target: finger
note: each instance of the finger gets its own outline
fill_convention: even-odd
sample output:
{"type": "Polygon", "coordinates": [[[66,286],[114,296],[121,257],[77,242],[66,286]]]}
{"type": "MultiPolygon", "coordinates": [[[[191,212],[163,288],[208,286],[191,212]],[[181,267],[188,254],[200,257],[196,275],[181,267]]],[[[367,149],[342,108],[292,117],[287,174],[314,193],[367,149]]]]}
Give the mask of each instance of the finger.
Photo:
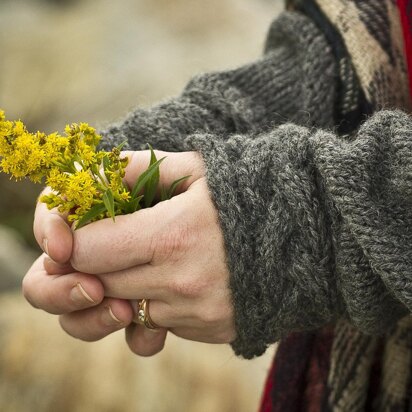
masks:
{"type": "Polygon", "coordinates": [[[82,273],[72,273],[64,275],[50,275],[45,271],[43,263],[45,255],[41,255],[35,262],[24,277],[22,287],[24,296],[29,302],[33,306],[54,314],[61,314],[95,306],[101,302],[104,296],[104,290],[102,284],[96,277],[82,273]]]}
{"type": "MultiPolygon", "coordinates": [[[[144,209],[130,215],[116,216],[116,222],[111,219],[103,219],[73,232],[73,251],[71,259],[71,265],[79,271],[94,274],[104,273],[122,270],[127,268],[152,262],[156,249],[166,249],[157,256],[162,254],[166,256],[178,249],[187,233],[186,226],[177,223],[187,220],[188,212],[194,207],[199,207],[196,196],[190,196],[192,192],[190,190],[184,193],[188,195],[184,200],[179,196],[173,199],[173,207],[167,202],[162,202],[151,208],[144,209]]],[[[165,179],[174,179],[193,167],[184,168],[185,162],[181,158],[178,163],[180,168],[176,175],[171,178],[172,172],[165,179]]],[[[137,157],[140,152],[131,152],[131,159],[130,168],[134,171],[134,163],[139,164],[137,157]]],[[[174,162],[174,156],[179,154],[170,153],[170,160],[174,162]]],[[[182,154],[190,154],[194,157],[190,151],[182,154]]],[[[166,173],[172,167],[164,169],[166,173]]],[[[192,177],[196,176],[197,171],[192,177]]],[[[198,179],[196,183],[202,180],[198,179]]]]}
{"type": "MultiPolygon", "coordinates": [[[[154,151],[158,160],[164,158],[159,168],[160,174],[159,187],[163,186],[167,188],[171,186],[173,182],[185,176],[189,176],[189,178],[181,183],[176,190],[176,194],[186,191],[191,184],[205,174],[203,161],[200,155],[196,152],[184,152],[176,153],[172,152],[154,151]]],[[[129,151],[121,153],[129,158],[129,162],[126,169],[125,181],[129,187],[133,187],[138,177],[146,170],[149,165],[150,159],[150,151],[129,151]]]]}
{"type": "Polygon", "coordinates": [[[228,330],[218,331],[213,330],[211,331],[205,328],[183,327],[179,327],[170,329],[170,332],[179,337],[189,340],[206,343],[217,344],[223,344],[230,343],[234,341],[236,337],[236,333],[232,330],[228,330]]]}
{"type": "Polygon", "coordinates": [[[129,302],[121,300],[105,298],[98,306],[84,310],[79,311],[59,316],[60,326],[70,335],[76,338],[86,341],[96,341],[116,331],[125,327],[132,322],[133,316],[133,311],[129,302]]]}
{"type": "Polygon", "coordinates": [[[146,307],[146,315],[150,316],[153,323],[161,328],[166,328],[176,335],[185,339],[210,343],[228,343],[234,340],[236,335],[232,317],[227,318],[224,314],[228,311],[222,306],[200,307],[194,303],[188,305],[181,301],[176,301],[171,304],[151,299],[146,307]]]}
{"type": "Polygon", "coordinates": [[[142,325],[138,324],[130,324],[126,329],[126,340],[129,347],[132,352],[138,355],[147,357],[155,355],[163,349],[165,342],[167,333],[167,329],[161,328],[153,329],[149,329],[142,325]]]}
{"type": "Polygon", "coordinates": [[[188,228],[196,226],[199,213],[193,214],[195,208],[199,209],[205,205],[199,205],[195,190],[200,179],[192,185],[193,189],[186,192],[167,202],[160,202],[156,206],[138,211],[132,214],[117,216],[115,222],[111,219],[104,219],[90,224],[78,230],[73,233],[73,252],[70,264],[78,271],[93,274],[98,274],[119,271],[135,266],[147,264],[159,264],[185,252],[190,242],[197,238],[198,234],[188,228]]]}
{"type": "MultiPolygon", "coordinates": [[[[35,237],[37,242],[44,252],[52,258],[55,262],[64,263],[69,260],[72,252],[72,231],[67,222],[64,214],[59,213],[56,209],[50,210],[49,211],[45,203],[38,202],[36,206],[33,228],[35,237]]],[[[46,194],[50,193],[50,188],[46,188],[41,194],[46,194]]]]}
{"type": "Polygon", "coordinates": [[[79,271],[93,274],[110,272],[120,270],[150,262],[152,258],[152,245],[153,229],[155,225],[155,214],[152,209],[145,209],[133,214],[116,216],[115,222],[111,219],[105,219],[94,222],[84,227],[73,232],[73,250],[70,262],[73,267],[79,271]]]}
{"type": "Polygon", "coordinates": [[[46,255],[44,259],[43,264],[45,271],[50,275],[62,275],[75,272],[75,270],[71,265],[70,263],[62,264],[56,262],[46,255]]]}
{"type": "Polygon", "coordinates": [[[95,275],[101,282],[104,288],[106,296],[111,297],[130,300],[143,298],[165,300],[168,298],[168,289],[169,278],[156,267],[149,264],[145,264],[120,271],[95,275]]]}

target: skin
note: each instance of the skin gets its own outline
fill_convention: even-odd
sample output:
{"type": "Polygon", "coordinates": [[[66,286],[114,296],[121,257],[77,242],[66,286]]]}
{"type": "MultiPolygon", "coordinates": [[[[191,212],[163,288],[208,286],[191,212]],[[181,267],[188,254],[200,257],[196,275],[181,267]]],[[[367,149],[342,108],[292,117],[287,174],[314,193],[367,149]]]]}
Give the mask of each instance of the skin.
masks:
{"type": "MultiPolygon", "coordinates": [[[[98,340],[122,328],[126,329],[126,341],[133,352],[142,356],[151,356],[162,350],[168,330],[181,338],[212,343],[229,343],[235,339],[234,322],[223,237],[218,221],[217,213],[206,184],[204,163],[196,152],[170,153],[156,151],[157,158],[167,156],[160,168],[161,184],[167,186],[180,176],[191,175],[180,187],[178,195],[151,208],[127,215],[95,222],[75,231],[70,228],[64,216],[40,203],[35,211],[34,232],[37,241],[45,253],[36,260],[23,280],[23,293],[32,306],[58,315],[62,328],[71,336],[87,341],[98,340]],[[159,328],[151,330],[132,321],[136,312],[136,301],[143,298],[150,299],[150,316],[159,328]]],[[[130,187],[149,162],[149,151],[125,152],[129,159],[125,179],[130,187]]]]}

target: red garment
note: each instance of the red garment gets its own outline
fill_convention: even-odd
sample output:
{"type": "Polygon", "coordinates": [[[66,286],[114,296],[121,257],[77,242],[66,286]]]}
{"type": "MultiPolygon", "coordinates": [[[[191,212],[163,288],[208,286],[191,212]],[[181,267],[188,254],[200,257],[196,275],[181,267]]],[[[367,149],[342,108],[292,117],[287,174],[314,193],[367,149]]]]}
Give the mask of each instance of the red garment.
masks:
{"type": "Polygon", "coordinates": [[[397,0],[400,11],[401,19],[403,28],[406,53],[407,61],[408,65],[409,79],[409,85],[411,97],[412,97],[412,0],[397,0]]]}
{"type": "Polygon", "coordinates": [[[327,398],[327,380],[330,363],[330,356],[334,334],[333,326],[329,325],[316,332],[292,333],[279,344],[272,367],[267,380],[260,407],[259,412],[319,412],[325,410],[323,406],[327,398]]]}

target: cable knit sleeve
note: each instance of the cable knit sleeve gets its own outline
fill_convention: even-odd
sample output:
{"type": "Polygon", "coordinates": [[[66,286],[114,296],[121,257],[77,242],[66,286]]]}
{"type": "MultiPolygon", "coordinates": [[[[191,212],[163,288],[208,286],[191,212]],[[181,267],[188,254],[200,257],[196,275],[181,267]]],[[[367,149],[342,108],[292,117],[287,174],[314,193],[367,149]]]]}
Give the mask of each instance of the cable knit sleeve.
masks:
{"type": "Polygon", "coordinates": [[[102,147],[108,149],[124,141],[129,142],[126,148],[134,150],[143,149],[148,142],[157,149],[171,151],[183,151],[183,139],[195,132],[209,132],[224,136],[234,133],[251,133],[268,129],[275,124],[291,121],[301,124],[324,126],[333,125],[333,118],[336,78],[336,67],[333,55],[323,35],[310,19],[295,12],[284,12],[271,26],[267,40],[266,51],[263,57],[254,62],[233,70],[204,74],[193,78],[179,96],[148,109],[139,109],[131,113],[121,122],[111,126],[102,131],[103,139],[102,147]]]}
{"type": "Polygon", "coordinates": [[[288,124],[277,127],[255,138],[241,134],[224,141],[212,135],[197,134],[186,139],[187,147],[201,152],[207,166],[207,177],[210,190],[219,213],[220,223],[224,234],[228,265],[231,273],[230,285],[235,309],[237,338],[232,345],[236,353],[248,358],[261,354],[269,344],[279,340],[291,331],[311,330],[344,316],[365,333],[381,334],[394,326],[396,321],[412,310],[412,119],[400,111],[383,111],[370,118],[352,138],[341,138],[331,133],[288,124]]]}

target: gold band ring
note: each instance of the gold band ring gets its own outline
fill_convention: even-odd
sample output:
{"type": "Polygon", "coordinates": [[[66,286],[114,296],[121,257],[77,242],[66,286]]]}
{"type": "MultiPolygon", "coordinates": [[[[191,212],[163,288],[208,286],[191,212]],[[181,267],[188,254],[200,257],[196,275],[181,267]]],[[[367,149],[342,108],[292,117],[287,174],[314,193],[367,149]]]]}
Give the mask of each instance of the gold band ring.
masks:
{"type": "Polygon", "coordinates": [[[138,301],[138,305],[137,320],[139,324],[143,325],[149,329],[155,329],[159,326],[155,324],[151,318],[149,314],[149,299],[141,299],[139,300],[138,301]]]}

